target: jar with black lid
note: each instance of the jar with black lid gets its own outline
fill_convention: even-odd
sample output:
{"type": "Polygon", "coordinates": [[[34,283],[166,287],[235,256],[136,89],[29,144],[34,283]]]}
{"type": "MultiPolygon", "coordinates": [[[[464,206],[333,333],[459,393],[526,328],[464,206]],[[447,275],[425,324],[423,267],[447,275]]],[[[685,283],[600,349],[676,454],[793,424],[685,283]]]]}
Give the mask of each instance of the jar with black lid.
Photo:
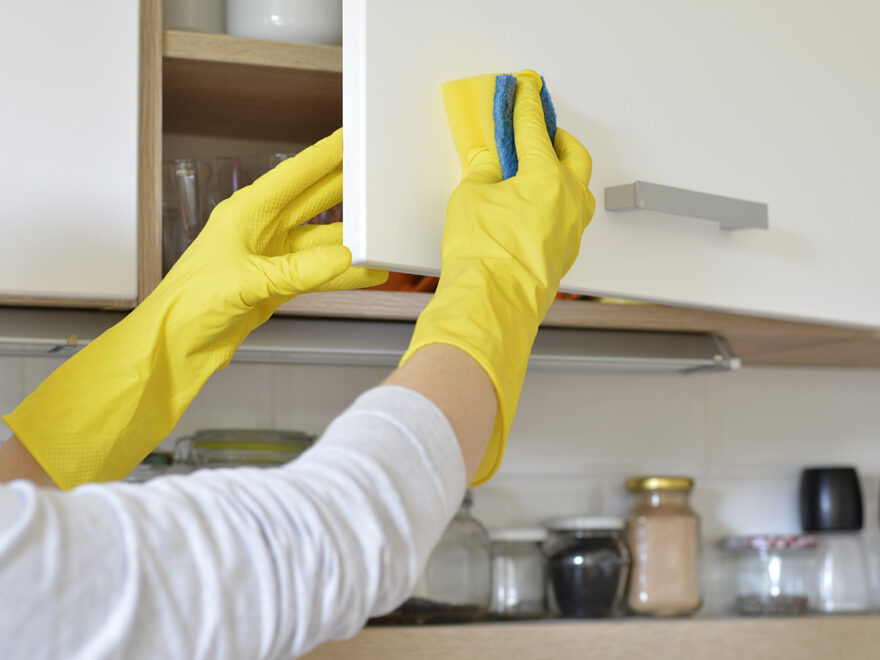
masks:
{"type": "Polygon", "coordinates": [[[567,618],[590,618],[615,616],[618,612],[627,581],[631,559],[623,534],[624,523],[622,519],[611,517],[575,517],[552,520],[544,524],[550,532],[544,548],[547,557],[548,577],[548,598],[551,610],[555,615],[567,618]]]}
{"type": "Polygon", "coordinates": [[[872,608],[868,565],[862,535],[864,519],[863,501],[860,481],[856,468],[849,466],[829,466],[803,469],[800,483],[800,511],[803,530],[816,536],[818,541],[817,607],[820,612],[827,613],[862,612],[872,608]]]}

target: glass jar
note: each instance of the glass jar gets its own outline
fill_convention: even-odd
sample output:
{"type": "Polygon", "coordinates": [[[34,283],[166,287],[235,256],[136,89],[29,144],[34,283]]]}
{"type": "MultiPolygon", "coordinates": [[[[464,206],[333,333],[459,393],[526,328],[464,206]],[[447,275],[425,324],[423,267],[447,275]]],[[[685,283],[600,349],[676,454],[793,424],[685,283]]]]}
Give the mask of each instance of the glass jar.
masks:
{"type": "Polygon", "coordinates": [[[627,601],[629,609],[634,613],[656,616],[678,616],[693,613],[701,607],[699,576],[699,518],[689,505],[689,494],[693,487],[693,479],[679,477],[643,477],[626,480],[626,487],[634,496],[633,508],[627,519],[627,540],[633,556],[633,563],[627,601]]]}
{"type": "Polygon", "coordinates": [[[803,615],[809,612],[814,596],[813,586],[817,568],[817,537],[806,535],[756,535],[743,537],[731,537],[724,540],[720,546],[731,558],[736,577],[737,591],[733,606],[733,612],[743,615],[803,615]]]}
{"type": "Polygon", "coordinates": [[[541,547],[548,535],[545,528],[521,528],[492,530],[489,534],[491,545],[491,572],[492,598],[490,604],[490,612],[499,618],[514,619],[542,618],[547,615],[546,594],[546,560],[541,547]]]}
{"type": "Polygon", "coordinates": [[[569,618],[611,617],[617,614],[625,588],[630,564],[630,555],[624,540],[622,519],[610,517],[577,517],[552,520],[545,523],[550,533],[543,549],[547,558],[548,576],[548,597],[551,611],[558,616],[569,618]]]}
{"type": "Polygon", "coordinates": [[[392,613],[370,621],[371,623],[390,624],[460,623],[484,619],[488,611],[491,594],[490,540],[486,528],[471,514],[472,496],[468,491],[459,509],[431,554],[410,598],[392,613]]]}
{"type": "Polygon", "coordinates": [[[218,429],[220,430],[198,430],[191,436],[180,438],[175,445],[174,462],[188,465],[193,469],[243,466],[270,467],[284,464],[294,459],[308,449],[314,443],[314,436],[296,431],[218,429]]]}
{"type": "Polygon", "coordinates": [[[258,154],[244,157],[226,156],[191,158],[180,158],[163,162],[162,169],[163,264],[163,274],[168,272],[204,227],[216,206],[242,188],[253,183],[258,178],[295,154],[282,152],[258,154]]]}
{"type": "Polygon", "coordinates": [[[871,599],[868,566],[861,532],[864,520],[864,511],[860,480],[855,467],[836,466],[807,468],[802,471],[800,485],[800,511],[803,530],[816,536],[818,540],[817,609],[825,613],[861,612],[871,608],[871,599]]]}
{"type": "Polygon", "coordinates": [[[824,613],[852,613],[868,611],[872,607],[872,603],[867,558],[861,532],[816,533],[818,540],[818,580],[817,609],[824,613]]]}

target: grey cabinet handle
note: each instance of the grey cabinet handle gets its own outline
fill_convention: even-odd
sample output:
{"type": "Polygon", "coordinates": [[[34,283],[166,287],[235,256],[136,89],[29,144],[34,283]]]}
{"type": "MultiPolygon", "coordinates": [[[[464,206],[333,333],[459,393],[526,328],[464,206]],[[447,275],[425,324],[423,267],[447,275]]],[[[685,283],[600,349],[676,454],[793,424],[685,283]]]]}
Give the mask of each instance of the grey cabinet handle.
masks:
{"type": "Polygon", "coordinates": [[[648,210],[718,222],[722,229],[730,230],[748,228],[768,229],[768,208],[766,204],[699,192],[640,181],[629,184],[605,188],[605,211],[615,211],[648,210]]]}

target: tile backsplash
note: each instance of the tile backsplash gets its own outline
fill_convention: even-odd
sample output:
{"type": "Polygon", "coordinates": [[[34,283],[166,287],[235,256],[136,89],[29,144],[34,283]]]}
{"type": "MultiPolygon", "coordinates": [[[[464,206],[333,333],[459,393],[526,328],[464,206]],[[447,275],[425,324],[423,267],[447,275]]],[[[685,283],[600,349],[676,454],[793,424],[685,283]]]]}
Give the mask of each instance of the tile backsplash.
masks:
{"type": "MultiPolygon", "coordinates": [[[[880,574],[880,535],[877,522],[880,466],[880,371],[813,369],[745,369],[741,372],[699,375],[617,375],[534,372],[528,375],[502,468],[491,482],[474,490],[475,514],[489,527],[532,524],[553,516],[583,514],[625,514],[629,502],[621,483],[628,476],[651,473],[687,474],[698,481],[692,500],[704,523],[707,610],[710,614],[723,608],[716,596],[717,540],[724,535],[763,532],[794,532],[798,530],[797,479],[803,465],[856,464],[863,478],[866,504],[866,535],[875,578],[880,574]]],[[[233,364],[211,378],[163,446],[197,428],[224,427],[288,428],[318,433],[364,390],[382,381],[389,368],[233,364]]],[[[0,358],[0,411],[8,412],[61,362],[46,358],[0,358]]],[[[9,430],[0,425],[4,439],[9,430]]]]}

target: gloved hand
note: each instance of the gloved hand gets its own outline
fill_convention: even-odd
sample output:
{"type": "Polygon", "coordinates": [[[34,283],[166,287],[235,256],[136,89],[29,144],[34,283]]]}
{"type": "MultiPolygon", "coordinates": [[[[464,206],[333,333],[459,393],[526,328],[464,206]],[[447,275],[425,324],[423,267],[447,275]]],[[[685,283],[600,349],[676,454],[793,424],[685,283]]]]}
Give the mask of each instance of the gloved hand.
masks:
{"type": "Polygon", "coordinates": [[[59,486],[67,489],[84,482],[122,479],[165,437],[212,373],[228,364],[239,344],[283,303],[301,293],[373,286],[384,282],[388,273],[350,267],[351,255],[341,243],[342,225],[299,225],[341,201],[342,197],[342,129],[291,158],[217,206],[200,234],[151,295],[128,316],[66,362],[3,420],[59,486]]]}
{"type": "MultiPolygon", "coordinates": [[[[540,97],[542,82],[537,74],[528,70],[518,75],[513,121],[519,165],[517,175],[503,181],[498,158],[486,143],[462,150],[462,133],[456,134],[456,142],[463,157],[463,179],[449,200],[443,237],[441,278],[435,296],[420,316],[403,363],[420,348],[431,343],[448,343],[470,354],[487,372],[497,392],[499,408],[491,441],[472,485],[486,482],[499,467],[508,431],[514,418],[531,348],[539,325],[551,305],[560,282],[578,255],[581,237],[594,212],[595,201],[588,188],[592,164],[588,152],[568,133],[558,128],[554,146],[549,139],[540,97]]],[[[459,105],[467,101],[453,83],[443,90],[454,135],[460,125],[452,119],[469,116],[459,105]]],[[[475,136],[470,123],[463,128],[475,136]]]]}

